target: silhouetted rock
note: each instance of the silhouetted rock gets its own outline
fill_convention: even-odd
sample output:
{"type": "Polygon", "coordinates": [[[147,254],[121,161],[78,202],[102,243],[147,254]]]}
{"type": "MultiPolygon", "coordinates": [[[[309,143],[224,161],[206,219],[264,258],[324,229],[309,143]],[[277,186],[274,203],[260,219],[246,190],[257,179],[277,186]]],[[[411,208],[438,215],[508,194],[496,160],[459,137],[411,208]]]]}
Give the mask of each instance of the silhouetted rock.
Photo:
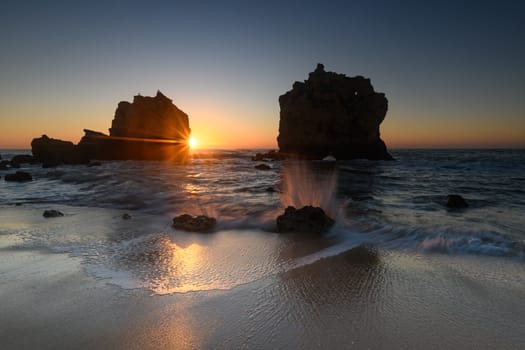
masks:
{"type": "Polygon", "coordinates": [[[10,161],[5,160],[1,160],[0,163],[0,170],[8,170],[10,167],[10,161]]]}
{"type": "Polygon", "coordinates": [[[11,163],[24,164],[31,164],[35,163],[35,160],[33,156],[31,155],[16,155],[11,159],[11,163]]]}
{"type": "Polygon", "coordinates": [[[102,164],[101,162],[93,161],[92,161],[86,165],[89,167],[101,166],[102,164]]]}
{"type": "Polygon", "coordinates": [[[155,97],[135,96],[133,102],[119,102],[110,130],[110,136],[96,131],[84,129],[85,134],[77,146],[71,142],[54,139],[44,135],[40,138],[35,138],[31,143],[33,156],[36,162],[51,164],[86,164],[92,159],[115,160],[168,160],[183,161],[189,159],[189,148],[188,143],[190,132],[188,116],[174,105],[171,100],[165,96],[159,91],[155,97]]]}
{"type": "Polygon", "coordinates": [[[334,220],[327,216],[323,210],[318,207],[306,206],[300,209],[296,209],[295,207],[290,206],[285,209],[284,213],[277,218],[277,224],[278,232],[293,232],[316,233],[321,233],[326,231],[334,224],[334,220]]]}
{"type": "Polygon", "coordinates": [[[276,160],[283,160],[287,157],[283,153],[273,150],[272,150],[266,153],[258,153],[257,152],[255,156],[252,156],[252,161],[257,161],[276,160]]]}
{"type": "Polygon", "coordinates": [[[57,210],[45,210],[43,214],[43,215],[45,218],[60,217],[65,215],[61,212],[57,210]]]}
{"type": "Polygon", "coordinates": [[[134,97],[133,104],[125,101],[119,103],[112,124],[110,131],[110,136],[173,140],[186,141],[189,137],[190,132],[188,116],[173,104],[173,102],[159,91],[155,97],[146,97],[138,95],[134,97]]]}
{"type": "Polygon", "coordinates": [[[59,166],[62,163],[50,162],[46,162],[42,164],[42,168],[51,168],[59,166]]]}
{"type": "Polygon", "coordinates": [[[258,170],[270,170],[271,168],[271,167],[265,164],[259,164],[254,167],[254,168],[258,170]]]}
{"type": "Polygon", "coordinates": [[[28,181],[32,181],[32,177],[29,173],[21,171],[17,171],[16,173],[12,174],[6,174],[4,178],[5,181],[22,182],[28,181]]]}
{"type": "Polygon", "coordinates": [[[181,230],[195,232],[209,232],[215,227],[216,223],[216,219],[202,215],[198,216],[193,216],[186,214],[178,216],[173,219],[173,228],[181,230]]]}
{"type": "Polygon", "coordinates": [[[129,213],[125,213],[122,215],[122,219],[127,220],[131,219],[131,215],[127,214],[129,213]]]}
{"type": "Polygon", "coordinates": [[[332,72],[325,72],[323,64],[318,64],[317,69],[309,75],[309,79],[303,82],[295,82],[292,89],[279,97],[280,110],[280,118],[278,142],[281,152],[294,154],[314,159],[321,159],[331,153],[336,159],[349,159],[362,158],[378,160],[388,160],[392,159],[380,137],[379,125],[385,117],[388,107],[388,102],[384,94],[375,92],[369,80],[360,76],[350,77],[332,72]]]}
{"type": "Polygon", "coordinates": [[[189,120],[187,115],[173,104],[171,99],[167,98],[159,91],[155,97],[146,97],[138,95],[134,97],[133,103],[124,101],[119,103],[110,130],[109,136],[99,132],[85,129],[85,134],[78,146],[81,158],[85,160],[95,159],[114,160],[174,160],[178,161],[185,160],[189,157],[189,148],[187,144],[190,134],[189,120]]]}
{"type": "Polygon", "coordinates": [[[78,164],[80,160],[76,147],[72,142],[50,138],[46,135],[42,135],[42,137],[33,139],[31,143],[33,156],[35,161],[40,163],[57,164],[78,164]]]}
{"type": "MultiPolygon", "coordinates": [[[[12,159],[11,161],[7,160],[0,160],[0,170],[7,170],[16,168],[20,168],[20,163],[16,161],[16,159],[13,161],[12,159]]],[[[15,157],[13,159],[17,157],[15,155],[15,157]]]]}
{"type": "Polygon", "coordinates": [[[446,202],[446,206],[450,208],[464,208],[468,207],[468,204],[462,196],[454,194],[449,194],[451,195],[447,195],[446,202]]]}

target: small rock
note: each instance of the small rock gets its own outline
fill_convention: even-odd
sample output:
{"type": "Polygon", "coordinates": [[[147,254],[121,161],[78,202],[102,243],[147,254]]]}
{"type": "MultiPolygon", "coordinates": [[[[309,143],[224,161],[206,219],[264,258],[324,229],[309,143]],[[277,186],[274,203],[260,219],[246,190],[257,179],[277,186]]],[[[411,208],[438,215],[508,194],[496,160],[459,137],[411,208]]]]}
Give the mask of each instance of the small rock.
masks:
{"type": "Polygon", "coordinates": [[[277,192],[273,187],[268,187],[266,190],[266,192],[272,193],[277,192]]]}
{"type": "Polygon", "coordinates": [[[125,213],[122,215],[122,219],[127,220],[131,219],[131,215],[127,214],[129,213],[125,213]]]}
{"type": "Polygon", "coordinates": [[[94,161],[96,162],[91,162],[86,165],[89,167],[100,166],[102,165],[101,162],[98,162],[94,161]]]}
{"type": "Polygon", "coordinates": [[[297,210],[294,206],[290,206],[285,209],[285,213],[277,218],[277,224],[278,232],[298,232],[321,233],[329,229],[334,224],[334,220],[327,216],[323,210],[319,207],[307,206],[297,210]]]}
{"type": "Polygon", "coordinates": [[[178,216],[173,219],[173,227],[176,229],[180,229],[185,231],[196,232],[208,232],[212,230],[216,224],[216,219],[202,215],[198,216],[193,216],[186,214],[178,216]]]}
{"type": "Polygon", "coordinates": [[[32,177],[29,173],[21,171],[17,171],[17,172],[13,174],[9,174],[5,175],[4,180],[7,181],[14,181],[19,182],[32,181],[32,177]]]}
{"type": "Polygon", "coordinates": [[[463,208],[468,207],[468,204],[462,196],[454,194],[449,194],[451,195],[447,195],[446,206],[450,208],[463,208]]]}
{"type": "Polygon", "coordinates": [[[10,161],[5,160],[1,160],[3,161],[0,161],[0,170],[5,170],[9,169],[8,165],[10,165],[10,161]]]}
{"type": "Polygon", "coordinates": [[[256,161],[275,160],[283,160],[287,157],[282,153],[274,150],[272,150],[266,153],[256,153],[256,155],[251,157],[252,161],[256,161]]]}
{"type": "Polygon", "coordinates": [[[256,165],[255,168],[255,169],[262,170],[270,170],[271,168],[271,167],[265,164],[258,164],[260,165],[256,165]]]}
{"type": "Polygon", "coordinates": [[[43,214],[44,217],[48,218],[55,217],[60,217],[65,215],[61,212],[57,210],[45,210],[43,214]]]}
{"type": "Polygon", "coordinates": [[[25,155],[18,155],[14,156],[11,160],[11,163],[23,164],[30,163],[28,164],[33,164],[35,161],[33,156],[31,155],[27,155],[27,154],[25,155]]]}

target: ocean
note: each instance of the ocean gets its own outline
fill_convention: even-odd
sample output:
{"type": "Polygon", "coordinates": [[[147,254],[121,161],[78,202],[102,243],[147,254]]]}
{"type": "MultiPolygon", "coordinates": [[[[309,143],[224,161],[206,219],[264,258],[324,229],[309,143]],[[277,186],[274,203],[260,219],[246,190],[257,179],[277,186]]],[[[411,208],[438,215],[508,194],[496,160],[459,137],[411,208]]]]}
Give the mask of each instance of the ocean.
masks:
{"type": "MultiPolygon", "coordinates": [[[[63,317],[60,307],[71,311],[76,302],[72,290],[93,288],[102,294],[94,300],[115,300],[104,307],[116,314],[122,313],[122,300],[128,309],[141,296],[139,317],[173,330],[173,316],[157,311],[172,307],[186,315],[177,322],[194,322],[196,335],[165,333],[158,335],[167,347],[187,348],[320,348],[328,347],[347,348],[444,348],[517,348],[524,344],[525,282],[525,150],[431,149],[400,149],[391,151],[396,161],[267,161],[270,170],[258,170],[251,158],[255,150],[228,150],[196,151],[189,165],[155,161],[103,161],[100,166],[67,165],[50,168],[27,164],[16,170],[31,172],[34,181],[22,183],[0,181],[0,296],[21,299],[17,304],[1,306],[0,339],[7,339],[8,348],[36,344],[20,335],[35,332],[48,341],[43,347],[54,347],[62,328],[50,329],[43,325],[63,317]],[[337,223],[324,235],[276,233],[275,219],[289,205],[300,207],[307,205],[321,206],[337,223]],[[215,232],[203,234],[179,231],[172,228],[172,217],[185,214],[214,216],[217,220],[215,232]],[[45,295],[52,299],[59,288],[68,304],[16,321],[21,309],[44,307],[33,299],[45,295]],[[461,194],[469,204],[465,209],[446,208],[445,203],[448,194],[461,194]],[[78,274],[74,287],[63,288],[63,271],[78,274]],[[60,210],[64,217],[43,218],[41,213],[48,209],[60,210]],[[32,293],[47,284],[49,289],[32,293]]],[[[133,344],[158,349],[150,334],[124,337],[118,332],[87,331],[78,314],[71,313],[66,319],[73,324],[60,343],[83,347],[104,346],[126,347],[133,338],[133,344]]],[[[89,314],[89,321],[112,325],[104,311],[89,314]]],[[[0,150],[3,160],[30,151],[0,150]]],[[[13,171],[0,170],[1,177],[13,171]]]]}

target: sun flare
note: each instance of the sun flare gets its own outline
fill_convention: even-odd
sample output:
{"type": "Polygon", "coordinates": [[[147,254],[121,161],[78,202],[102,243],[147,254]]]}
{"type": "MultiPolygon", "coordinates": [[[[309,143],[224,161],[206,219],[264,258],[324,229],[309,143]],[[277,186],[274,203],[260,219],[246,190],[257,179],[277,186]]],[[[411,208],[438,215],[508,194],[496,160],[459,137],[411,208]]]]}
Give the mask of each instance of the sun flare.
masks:
{"type": "Polygon", "coordinates": [[[188,144],[190,148],[196,148],[197,144],[197,142],[195,138],[191,138],[188,140],[188,144]]]}

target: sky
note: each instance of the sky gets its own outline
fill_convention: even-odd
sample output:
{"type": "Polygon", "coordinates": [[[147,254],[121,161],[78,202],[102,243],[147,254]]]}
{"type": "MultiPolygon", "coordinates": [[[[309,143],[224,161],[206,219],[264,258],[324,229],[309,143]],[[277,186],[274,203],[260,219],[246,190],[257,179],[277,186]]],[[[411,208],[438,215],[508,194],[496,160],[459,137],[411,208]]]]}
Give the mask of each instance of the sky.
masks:
{"type": "Polygon", "coordinates": [[[50,137],[79,142],[84,128],[107,132],[119,101],[131,101],[136,94],[154,96],[159,89],[189,115],[192,134],[202,148],[276,148],[279,119],[278,97],[291,89],[293,81],[304,81],[319,62],[325,64],[325,70],[370,78],[376,91],[385,93],[389,101],[389,110],[381,127],[381,137],[390,148],[417,147],[525,147],[525,3],[518,1],[272,1],[118,1],[114,0],[66,1],[43,1],[3,0],[0,18],[0,148],[30,148],[31,139],[46,133],[50,137]]]}

